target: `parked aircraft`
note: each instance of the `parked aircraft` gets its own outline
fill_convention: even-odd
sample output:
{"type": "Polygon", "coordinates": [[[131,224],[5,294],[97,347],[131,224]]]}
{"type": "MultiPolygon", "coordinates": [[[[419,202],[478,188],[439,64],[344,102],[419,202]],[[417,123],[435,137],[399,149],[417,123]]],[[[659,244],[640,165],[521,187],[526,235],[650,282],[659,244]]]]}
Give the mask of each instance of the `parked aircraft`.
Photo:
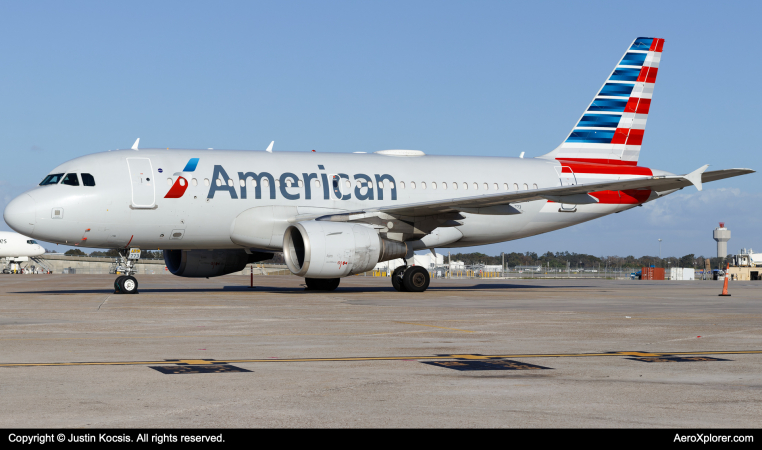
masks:
{"type": "MultiPolygon", "coordinates": [[[[247,264],[270,258],[275,251],[282,251],[290,271],[305,278],[308,289],[333,290],[343,277],[371,270],[380,261],[410,257],[415,250],[482,245],[537,235],[636,207],[691,185],[701,189],[703,183],[754,172],[749,169],[730,169],[706,172],[707,165],[682,176],[637,165],[664,41],[656,38],[636,38],[561,145],[549,153],[536,158],[457,156],[431,156],[415,150],[384,150],[369,154],[272,152],[272,143],[266,151],[138,149],[139,139],[131,149],[91,154],[63,163],[50,172],[38,186],[14,199],[5,209],[4,218],[14,230],[46,241],[83,247],[120,248],[127,274],[115,280],[117,292],[137,293],[133,262],[142,249],[163,248],[168,271],[182,277],[211,277],[243,270],[247,264]]],[[[421,292],[430,285],[427,268],[406,265],[396,269],[391,278],[394,289],[421,292]]]]}
{"type": "Polygon", "coordinates": [[[45,254],[45,249],[35,241],[30,238],[17,233],[0,231],[0,258],[10,258],[33,257],[39,256],[45,254]]]}
{"type": "Polygon", "coordinates": [[[45,249],[30,238],[17,233],[0,231],[0,258],[4,258],[8,264],[4,272],[13,272],[21,270],[19,265],[23,262],[41,255],[45,254],[45,249]]]}

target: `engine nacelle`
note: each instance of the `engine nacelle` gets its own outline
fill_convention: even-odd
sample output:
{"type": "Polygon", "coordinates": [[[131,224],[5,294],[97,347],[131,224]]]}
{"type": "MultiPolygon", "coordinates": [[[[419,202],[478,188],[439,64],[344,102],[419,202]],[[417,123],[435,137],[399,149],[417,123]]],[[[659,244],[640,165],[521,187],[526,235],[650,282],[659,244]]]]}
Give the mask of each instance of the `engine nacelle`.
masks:
{"type": "Polygon", "coordinates": [[[168,270],[174,275],[185,277],[214,277],[229,274],[243,270],[247,264],[262,261],[273,257],[272,253],[257,252],[249,253],[242,249],[219,249],[215,250],[163,250],[164,258],[168,270]]]}
{"type": "Polygon", "coordinates": [[[407,244],[381,238],[374,228],[360,224],[342,223],[323,221],[306,221],[291,226],[285,231],[283,246],[284,258],[289,268],[295,275],[311,278],[339,278],[372,270],[378,262],[404,257],[407,253],[407,244]]]}

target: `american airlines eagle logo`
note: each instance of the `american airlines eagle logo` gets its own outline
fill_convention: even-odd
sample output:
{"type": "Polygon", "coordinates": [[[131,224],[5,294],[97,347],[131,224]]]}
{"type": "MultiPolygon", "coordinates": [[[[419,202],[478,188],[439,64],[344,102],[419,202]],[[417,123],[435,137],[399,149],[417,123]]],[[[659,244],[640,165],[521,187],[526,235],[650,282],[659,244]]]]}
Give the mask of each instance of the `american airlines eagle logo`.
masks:
{"type": "Polygon", "coordinates": [[[199,158],[191,158],[186,165],[183,171],[172,174],[177,176],[177,179],[172,186],[164,198],[179,198],[183,196],[188,187],[188,180],[182,175],[185,174],[194,172],[199,162],[199,158]]]}

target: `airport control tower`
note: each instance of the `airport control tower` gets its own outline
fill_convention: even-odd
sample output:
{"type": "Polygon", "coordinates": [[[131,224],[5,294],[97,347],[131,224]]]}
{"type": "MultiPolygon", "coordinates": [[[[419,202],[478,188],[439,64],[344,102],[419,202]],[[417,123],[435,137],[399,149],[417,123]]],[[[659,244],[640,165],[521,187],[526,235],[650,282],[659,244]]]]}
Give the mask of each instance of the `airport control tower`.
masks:
{"type": "Polygon", "coordinates": [[[731,236],[731,232],[725,227],[725,222],[720,222],[719,227],[714,229],[713,237],[717,242],[717,258],[725,258],[727,255],[727,243],[731,236]]]}

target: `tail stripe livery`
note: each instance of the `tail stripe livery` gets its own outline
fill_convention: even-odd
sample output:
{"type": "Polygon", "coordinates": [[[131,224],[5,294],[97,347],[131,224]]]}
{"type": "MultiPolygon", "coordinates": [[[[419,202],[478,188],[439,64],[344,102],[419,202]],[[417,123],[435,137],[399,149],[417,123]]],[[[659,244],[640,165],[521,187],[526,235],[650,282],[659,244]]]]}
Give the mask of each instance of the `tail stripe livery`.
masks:
{"type": "Polygon", "coordinates": [[[615,68],[565,141],[555,150],[543,157],[567,161],[625,165],[637,165],[639,155],[662,51],[664,39],[639,37],[635,40],[615,68]]]}

